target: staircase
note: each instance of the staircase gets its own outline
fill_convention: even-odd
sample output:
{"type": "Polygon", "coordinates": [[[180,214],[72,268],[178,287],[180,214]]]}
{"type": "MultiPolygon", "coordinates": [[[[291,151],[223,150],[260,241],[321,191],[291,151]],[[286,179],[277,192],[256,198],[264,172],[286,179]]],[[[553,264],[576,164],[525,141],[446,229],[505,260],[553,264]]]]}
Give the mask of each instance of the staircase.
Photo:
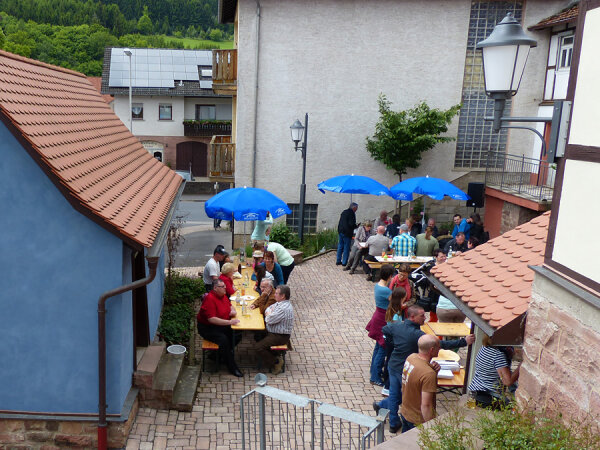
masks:
{"type": "Polygon", "coordinates": [[[192,411],[193,404],[200,375],[200,366],[184,366],[184,355],[172,355],[166,352],[164,343],[148,346],[138,364],[137,370],[134,374],[134,386],[139,388],[139,394],[140,406],[149,407],[155,409],[172,409],[182,411],[192,411]]]}

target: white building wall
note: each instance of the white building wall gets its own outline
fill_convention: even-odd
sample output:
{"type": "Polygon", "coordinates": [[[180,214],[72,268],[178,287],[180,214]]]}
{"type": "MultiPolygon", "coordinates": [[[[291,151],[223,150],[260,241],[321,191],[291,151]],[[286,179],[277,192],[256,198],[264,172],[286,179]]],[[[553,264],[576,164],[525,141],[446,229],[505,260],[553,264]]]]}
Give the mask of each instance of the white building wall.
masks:
{"type": "MultiPolygon", "coordinates": [[[[365,148],[365,138],[372,134],[378,118],[377,97],[383,91],[392,102],[394,110],[407,109],[424,99],[432,107],[445,109],[461,102],[465,57],[471,2],[467,0],[421,2],[388,0],[365,2],[359,0],[282,2],[275,0],[261,0],[258,99],[255,106],[257,21],[255,1],[239,0],[239,14],[236,185],[252,185],[253,152],[256,147],[256,186],[271,190],[287,202],[298,203],[302,164],[300,153],[294,153],[288,128],[297,117],[303,121],[305,112],[309,113],[306,203],[319,203],[319,226],[336,227],[340,211],[348,206],[351,196],[331,193],[321,194],[315,186],[330,176],[352,173],[370,176],[389,186],[400,181],[393,173],[371,158],[365,148]]],[[[535,115],[543,94],[547,49],[541,41],[531,56],[518,98],[514,102],[513,114],[535,115]]],[[[425,154],[420,169],[409,171],[406,177],[429,175],[452,180],[465,173],[454,169],[455,142],[440,145],[425,154]]],[[[381,208],[393,209],[394,201],[386,197],[354,196],[359,205],[357,219],[375,218],[381,208]]],[[[531,1],[526,2],[525,23],[530,25],[558,11],[565,1],[531,1]]],[[[523,133],[510,140],[509,153],[516,147],[523,151],[531,152],[532,137],[523,133]]],[[[456,136],[458,116],[450,127],[449,134],[456,136]]]]}

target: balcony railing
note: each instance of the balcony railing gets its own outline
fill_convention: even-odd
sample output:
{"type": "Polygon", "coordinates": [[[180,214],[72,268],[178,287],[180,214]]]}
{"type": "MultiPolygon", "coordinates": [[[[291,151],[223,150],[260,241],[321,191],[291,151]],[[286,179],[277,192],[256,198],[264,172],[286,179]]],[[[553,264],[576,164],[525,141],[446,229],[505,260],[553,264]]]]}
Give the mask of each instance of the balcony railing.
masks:
{"type": "Polygon", "coordinates": [[[513,195],[539,202],[544,201],[551,201],[553,192],[556,170],[555,166],[543,160],[527,158],[528,157],[489,151],[487,156],[485,180],[485,185],[513,195]]]}
{"type": "Polygon", "coordinates": [[[211,137],[214,135],[230,135],[231,133],[232,126],[230,121],[216,122],[205,122],[193,120],[184,120],[183,124],[184,126],[184,136],[195,137],[211,137]]]}
{"type": "Polygon", "coordinates": [[[213,90],[226,89],[237,89],[237,49],[231,49],[229,50],[213,50],[213,65],[212,69],[213,85],[213,90]]]}
{"type": "Polygon", "coordinates": [[[235,152],[236,144],[231,142],[231,136],[215,135],[211,140],[210,144],[209,175],[210,178],[227,181],[233,181],[235,173],[235,152]]]}

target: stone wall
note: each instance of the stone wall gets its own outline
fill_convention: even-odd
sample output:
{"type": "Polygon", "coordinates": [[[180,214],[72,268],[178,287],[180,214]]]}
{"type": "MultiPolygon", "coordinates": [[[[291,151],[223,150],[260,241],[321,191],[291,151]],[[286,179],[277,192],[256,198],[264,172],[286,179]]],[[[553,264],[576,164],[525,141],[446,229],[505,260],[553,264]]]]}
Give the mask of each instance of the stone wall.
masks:
{"type": "Polygon", "coordinates": [[[521,406],[551,413],[560,411],[566,419],[581,420],[585,418],[590,419],[600,426],[600,367],[598,356],[600,352],[600,310],[536,273],[531,302],[528,314],[524,345],[524,354],[523,363],[520,370],[519,387],[516,393],[518,402],[521,406]]]}
{"type": "MultiPolygon", "coordinates": [[[[41,420],[36,418],[28,419],[0,419],[0,448],[39,450],[57,450],[63,448],[97,448],[97,421],[59,420],[41,420]]],[[[138,410],[138,402],[136,398],[126,422],[109,422],[107,431],[109,448],[124,448],[138,410]]]]}
{"type": "Polygon", "coordinates": [[[505,201],[502,210],[500,233],[502,234],[516,227],[529,221],[546,211],[535,211],[509,202],[505,201]]]}

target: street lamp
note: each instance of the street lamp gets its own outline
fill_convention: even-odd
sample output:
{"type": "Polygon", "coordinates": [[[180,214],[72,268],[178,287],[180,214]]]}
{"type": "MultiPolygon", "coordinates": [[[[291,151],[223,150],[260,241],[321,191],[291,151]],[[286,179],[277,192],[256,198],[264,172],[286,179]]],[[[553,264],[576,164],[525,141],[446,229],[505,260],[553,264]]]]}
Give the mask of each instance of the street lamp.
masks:
{"type": "Polygon", "coordinates": [[[502,117],[506,101],[517,93],[530,49],[538,44],[535,40],[526,35],[519,22],[518,22],[509,11],[506,16],[494,29],[488,38],[478,43],[475,48],[482,50],[483,69],[486,94],[495,101],[494,107],[493,128],[495,132],[500,132],[502,117]]]}
{"type": "Polygon", "coordinates": [[[301,150],[303,162],[302,179],[300,190],[299,217],[298,231],[300,242],[303,243],[304,225],[304,215],[305,197],[306,187],[305,183],[306,161],[307,140],[308,128],[308,112],[305,115],[305,122],[304,127],[298,119],[290,126],[291,136],[295,146],[295,151],[301,150]],[[304,135],[303,145],[302,143],[299,147],[299,143],[302,139],[303,135],[304,135]]]}
{"type": "Polygon", "coordinates": [[[132,77],[132,51],[128,48],[123,49],[125,55],[128,56],[129,60],[129,123],[130,127],[129,127],[131,134],[132,132],[132,77]]]}

